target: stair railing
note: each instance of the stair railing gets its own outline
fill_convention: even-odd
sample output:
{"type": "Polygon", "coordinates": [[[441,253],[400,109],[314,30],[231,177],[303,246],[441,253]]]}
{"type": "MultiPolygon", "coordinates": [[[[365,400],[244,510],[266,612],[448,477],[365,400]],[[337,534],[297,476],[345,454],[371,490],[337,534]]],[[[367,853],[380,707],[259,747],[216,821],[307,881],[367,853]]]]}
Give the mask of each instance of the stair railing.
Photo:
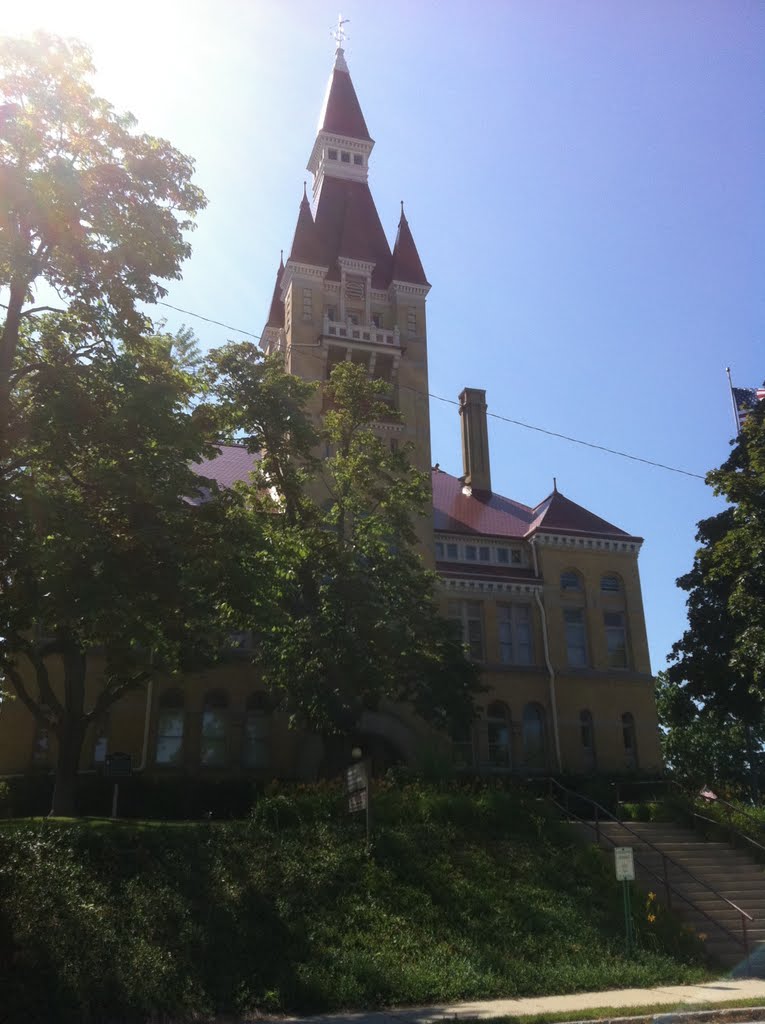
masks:
{"type": "Polygon", "coordinates": [[[664,888],[666,905],[671,911],[673,894],[683,901],[708,920],[719,930],[727,934],[734,942],[743,947],[749,971],[750,948],[747,922],[753,921],[752,916],[685,867],[666,855],[661,849],[642,836],[594,800],[569,789],[550,776],[548,793],[551,801],[562,811],[594,830],[597,844],[604,838],[615,848],[618,844],[612,837],[602,831],[601,821],[614,822],[660,856],[662,861],[663,877],[659,876],[655,871],[633,854],[634,859],[643,871],[658,881],[664,888]],[[714,918],[671,884],[669,880],[669,866],[683,872],[704,889],[732,908],[740,915],[741,937],[714,918]],[[593,817],[591,821],[571,810],[571,797],[588,804],[593,809],[593,817]]]}

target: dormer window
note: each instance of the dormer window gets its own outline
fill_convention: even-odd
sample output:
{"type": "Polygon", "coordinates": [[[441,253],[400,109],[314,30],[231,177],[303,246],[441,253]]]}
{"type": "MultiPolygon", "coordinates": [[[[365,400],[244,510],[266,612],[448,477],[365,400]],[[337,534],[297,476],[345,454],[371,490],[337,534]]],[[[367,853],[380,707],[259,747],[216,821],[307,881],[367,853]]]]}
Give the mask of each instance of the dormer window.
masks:
{"type": "Polygon", "coordinates": [[[350,153],[347,151],[341,151],[341,162],[350,163],[350,153]]]}
{"type": "Polygon", "coordinates": [[[329,160],[338,160],[338,150],[330,148],[327,154],[329,160]]]}
{"type": "Polygon", "coordinates": [[[360,166],[363,164],[363,158],[361,154],[353,154],[353,164],[360,166]]]}

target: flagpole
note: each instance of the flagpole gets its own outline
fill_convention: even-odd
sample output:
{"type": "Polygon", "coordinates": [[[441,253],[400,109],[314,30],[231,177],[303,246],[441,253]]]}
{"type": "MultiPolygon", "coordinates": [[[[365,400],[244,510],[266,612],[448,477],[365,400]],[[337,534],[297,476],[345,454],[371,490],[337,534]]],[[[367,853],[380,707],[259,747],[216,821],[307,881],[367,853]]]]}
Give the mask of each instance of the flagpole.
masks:
{"type": "Polygon", "coordinates": [[[737,437],[740,431],[741,427],[739,419],[738,410],[733,390],[730,367],[726,367],[726,372],[728,380],[734,421],[735,436],[737,437]]]}

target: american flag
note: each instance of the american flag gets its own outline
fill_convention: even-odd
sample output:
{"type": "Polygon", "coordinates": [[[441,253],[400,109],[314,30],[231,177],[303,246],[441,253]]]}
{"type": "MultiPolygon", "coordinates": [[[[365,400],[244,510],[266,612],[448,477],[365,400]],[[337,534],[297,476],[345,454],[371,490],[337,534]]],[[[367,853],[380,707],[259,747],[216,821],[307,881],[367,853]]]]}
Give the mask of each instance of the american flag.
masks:
{"type": "Polygon", "coordinates": [[[765,385],[755,388],[743,388],[731,387],[732,392],[738,428],[740,430],[751,412],[755,407],[759,401],[765,400],[765,385]]]}

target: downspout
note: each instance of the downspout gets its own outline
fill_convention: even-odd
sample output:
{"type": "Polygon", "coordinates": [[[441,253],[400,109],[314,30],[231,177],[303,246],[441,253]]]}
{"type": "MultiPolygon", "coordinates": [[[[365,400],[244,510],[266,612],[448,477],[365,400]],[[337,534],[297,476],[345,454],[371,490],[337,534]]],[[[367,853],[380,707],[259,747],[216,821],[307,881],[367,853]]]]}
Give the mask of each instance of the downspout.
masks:
{"type": "MultiPolygon", "coordinates": [[[[536,602],[539,608],[542,624],[544,653],[545,661],[549,676],[549,697],[552,716],[554,741],[557,767],[559,774],[562,770],[562,761],[560,747],[555,680],[555,673],[550,657],[546,614],[540,591],[536,588],[535,593],[536,602]]],[[[539,570],[536,546],[536,538],[532,538],[530,543],[532,551],[535,577],[539,578],[539,570]]]]}
{"type": "MultiPolygon", "coordinates": [[[[136,771],[143,772],[146,767],[148,756],[148,748],[153,692],[154,676],[152,672],[148,682],[146,694],[146,704],[142,752],[140,764],[136,771]]],[[[150,665],[154,663],[153,648],[150,654],[150,665]]]]}

